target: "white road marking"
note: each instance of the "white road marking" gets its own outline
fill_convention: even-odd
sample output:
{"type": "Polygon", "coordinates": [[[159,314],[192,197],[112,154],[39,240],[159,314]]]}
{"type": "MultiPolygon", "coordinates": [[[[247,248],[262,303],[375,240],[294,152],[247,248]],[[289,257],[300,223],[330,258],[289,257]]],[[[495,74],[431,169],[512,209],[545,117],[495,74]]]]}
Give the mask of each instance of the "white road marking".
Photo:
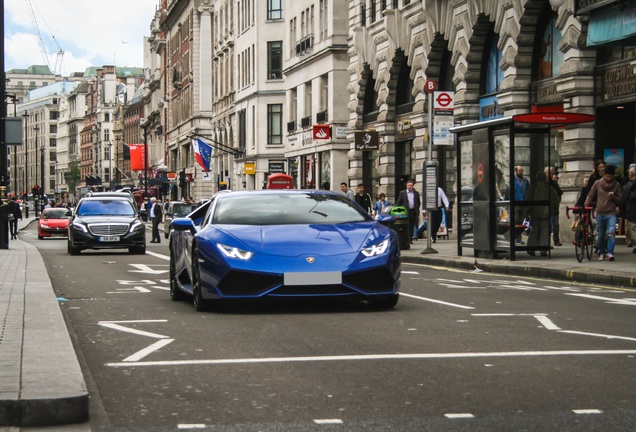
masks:
{"type": "Polygon", "coordinates": [[[401,271],[401,274],[408,274],[419,275],[419,272],[413,271],[401,271]]]}
{"type": "Polygon", "coordinates": [[[580,292],[580,290],[576,288],[567,286],[563,287],[549,286],[543,286],[544,288],[553,290],[572,291],[576,292],[580,292]]]}
{"type": "Polygon", "coordinates": [[[400,295],[416,299],[430,302],[463,309],[474,309],[474,307],[467,306],[451,303],[445,302],[438,300],[423,297],[405,293],[400,291],[400,295]]]}
{"type": "Polygon", "coordinates": [[[163,270],[156,270],[145,264],[129,264],[129,265],[137,268],[137,270],[128,270],[128,272],[132,272],[150,274],[161,274],[169,272],[169,269],[163,270]]]}
{"type": "Polygon", "coordinates": [[[493,358],[499,358],[506,357],[511,358],[534,357],[554,357],[563,356],[636,355],[636,350],[563,350],[561,351],[529,351],[507,352],[478,352],[456,353],[431,353],[409,354],[385,354],[363,355],[323,356],[254,358],[183,360],[144,362],[125,362],[107,363],[106,366],[115,367],[138,367],[161,366],[204,365],[255,364],[274,363],[317,362],[352,361],[402,360],[419,360],[493,358]]]}
{"type": "Polygon", "coordinates": [[[533,313],[526,314],[504,313],[483,313],[479,314],[471,314],[472,316],[493,317],[502,317],[523,316],[545,316],[545,314],[538,314],[540,313],[532,314],[533,313]]]}
{"type": "Polygon", "coordinates": [[[590,336],[605,338],[608,339],[614,339],[632,341],[636,341],[636,338],[635,338],[613,335],[600,334],[592,333],[577,331],[566,330],[562,330],[558,332],[561,333],[565,333],[590,336]]]}
{"type": "Polygon", "coordinates": [[[100,325],[109,328],[142,336],[145,336],[158,339],[167,339],[170,337],[158,334],[135,329],[134,328],[126,327],[119,324],[126,323],[138,323],[161,322],[167,322],[167,320],[134,320],[132,321],[101,321],[97,323],[100,325]]]}
{"type": "Polygon", "coordinates": [[[609,304],[627,305],[636,306],[636,299],[616,299],[608,297],[598,296],[594,295],[586,294],[566,293],[565,295],[574,296],[593,299],[602,300],[609,304]]]}
{"type": "Polygon", "coordinates": [[[170,259],[170,257],[165,255],[150,251],[149,252],[147,249],[146,254],[149,255],[165,260],[169,261],[170,259]]]}
{"type": "Polygon", "coordinates": [[[176,427],[178,427],[178,429],[202,429],[206,428],[206,425],[204,424],[180,424],[176,427]]]}
{"type": "Polygon", "coordinates": [[[160,339],[160,340],[130,356],[122,360],[125,362],[135,362],[140,360],[152,353],[169,344],[175,340],[173,339],[160,339]]]}
{"type": "Polygon", "coordinates": [[[444,416],[450,419],[463,419],[474,418],[474,415],[469,413],[448,413],[444,415],[444,416]]]}
{"type": "Polygon", "coordinates": [[[543,315],[538,315],[538,314],[534,316],[547,330],[562,330],[552,322],[547,316],[543,315]]]}
{"type": "Polygon", "coordinates": [[[595,409],[580,409],[578,410],[571,410],[576,414],[580,415],[593,414],[601,414],[602,412],[601,410],[595,409]]]}
{"type": "Polygon", "coordinates": [[[343,424],[343,421],[340,419],[313,419],[314,423],[321,425],[330,424],[343,424]]]}
{"type": "Polygon", "coordinates": [[[136,287],[128,288],[117,288],[116,291],[111,291],[105,292],[108,294],[113,294],[134,293],[150,293],[151,291],[143,287],[137,286],[136,287]]]}
{"type": "Polygon", "coordinates": [[[169,291],[170,289],[169,287],[165,287],[154,285],[156,286],[152,286],[151,288],[160,289],[160,290],[169,291]]]}

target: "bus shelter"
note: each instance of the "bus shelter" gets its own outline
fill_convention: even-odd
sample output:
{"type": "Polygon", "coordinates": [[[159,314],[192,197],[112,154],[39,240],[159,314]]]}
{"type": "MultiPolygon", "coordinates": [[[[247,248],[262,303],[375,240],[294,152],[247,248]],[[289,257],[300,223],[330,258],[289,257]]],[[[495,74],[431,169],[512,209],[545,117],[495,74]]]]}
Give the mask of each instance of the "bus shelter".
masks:
{"type": "Polygon", "coordinates": [[[457,239],[458,255],[462,256],[464,247],[473,249],[475,257],[488,258],[508,257],[514,261],[519,251],[550,256],[550,226],[549,217],[555,210],[555,190],[549,186],[550,176],[558,159],[556,143],[558,130],[569,125],[594,121],[595,117],[590,114],[560,113],[533,113],[517,115],[450,128],[451,132],[456,134],[458,176],[457,181],[457,239]],[[521,167],[528,184],[521,178],[515,176],[515,167],[521,167]]]}

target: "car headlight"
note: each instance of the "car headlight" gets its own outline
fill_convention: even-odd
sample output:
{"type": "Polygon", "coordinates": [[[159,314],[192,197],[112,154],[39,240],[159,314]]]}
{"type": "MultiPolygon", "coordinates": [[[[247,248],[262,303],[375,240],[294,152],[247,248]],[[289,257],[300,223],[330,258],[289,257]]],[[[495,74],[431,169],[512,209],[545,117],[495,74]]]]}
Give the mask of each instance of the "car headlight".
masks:
{"type": "Polygon", "coordinates": [[[87,228],[84,224],[76,220],[72,222],[72,226],[84,232],[88,233],[88,229],[87,228]]]}
{"type": "Polygon", "coordinates": [[[362,249],[361,253],[367,257],[369,257],[377,256],[381,255],[387,251],[389,243],[389,239],[386,239],[381,242],[364,249],[362,249]]]}
{"type": "Polygon", "coordinates": [[[46,229],[50,229],[50,228],[47,224],[43,223],[41,223],[41,227],[46,229]]]}
{"type": "Polygon", "coordinates": [[[131,225],[129,231],[130,232],[132,233],[133,232],[140,229],[145,228],[142,222],[138,220],[135,220],[131,225]]]}
{"type": "Polygon", "coordinates": [[[253,253],[248,251],[243,250],[233,247],[217,243],[217,246],[224,255],[229,258],[235,258],[243,260],[249,260],[253,255],[253,253]]]}

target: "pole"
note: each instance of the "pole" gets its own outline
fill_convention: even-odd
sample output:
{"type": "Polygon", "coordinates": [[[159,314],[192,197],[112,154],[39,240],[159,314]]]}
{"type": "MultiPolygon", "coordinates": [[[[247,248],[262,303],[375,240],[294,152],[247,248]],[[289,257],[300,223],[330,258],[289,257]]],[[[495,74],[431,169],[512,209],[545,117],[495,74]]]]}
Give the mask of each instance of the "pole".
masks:
{"type": "MultiPolygon", "coordinates": [[[[427,142],[428,146],[427,155],[427,162],[432,162],[432,143],[433,125],[432,121],[433,103],[433,91],[429,91],[428,96],[428,135],[427,142]]],[[[427,225],[428,229],[427,242],[427,247],[421,254],[437,253],[437,251],[432,248],[432,228],[432,213],[433,209],[429,208],[427,211],[427,225]]],[[[437,194],[437,190],[435,187],[435,194],[437,194]]],[[[423,175],[426,176],[426,171],[423,175]]]]}
{"type": "Polygon", "coordinates": [[[147,198],[148,194],[148,154],[147,131],[147,127],[145,123],[144,123],[143,127],[144,131],[144,183],[145,195],[147,198]]]}
{"type": "Polygon", "coordinates": [[[24,207],[26,210],[26,217],[29,218],[28,211],[28,193],[29,189],[28,180],[28,116],[29,118],[28,112],[25,111],[24,116],[23,114],[24,120],[24,148],[25,154],[24,177],[24,192],[26,192],[27,196],[23,197],[24,201],[24,207]]]}
{"type": "Polygon", "coordinates": [[[45,147],[43,143],[40,148],[40,155],[41,161],[40,159],[41,167],[41,177],[40,196],[41,194],[40,200],[42,207],[42,211],[44,208],[44,195],[45,186],[44,188],[45,176],[45,157],[44,155],[45,151],[45,147]]]}
{"type": "MultiPolygon", "coordinates": [[[[37,161],[38,141],[38,136],[39,128],[37,125],[34,127],[35,133],[35,144],[34,148],[35,154],[35,164],[34,162],[35,169],[34,184],[37,184],[38,180],[38,165],[37,161]]],[[[35,210],[35,217],[37,218],[39,214],[39,198],[34,193],[33,198],[35,210]]]]}

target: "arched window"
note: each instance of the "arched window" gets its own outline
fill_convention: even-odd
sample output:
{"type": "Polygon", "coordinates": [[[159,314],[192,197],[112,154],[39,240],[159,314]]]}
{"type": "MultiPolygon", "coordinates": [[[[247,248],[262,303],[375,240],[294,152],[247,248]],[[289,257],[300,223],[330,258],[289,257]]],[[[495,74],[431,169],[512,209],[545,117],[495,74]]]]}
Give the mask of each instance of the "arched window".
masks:
{"type": "Polygon", "coordinates": [[[491,35],[488,39],[485,46],[485,55],[487,60],[484,64],[485,71],[484,69],[482,76],[483,81],[481,94],[490,94],[497,93],[500,89],[501,84],[504,78],[504,73],[501,67],[502,53],[498,47],[499,39],[499,35],[491,31],[491,35]]]}
{"type": "Polygon", "coordinates": [[[558,48],[562,38],[561,32],[556,26],[556,18],[551,10],[548,9],[543,20],[544,25],[539,27],[535,45],[535,52],[534,61],[535,67],[534,80],[540,80],[554,78],[560,76],[560,69],[563,64],[564,59],[564,55],[558,48]]]}
{"type": "Polygon", "coordinates": [[[410,77],[411,73],[411,68],[407,63],[407,59],[404,57],[399,70],[396,91],[396,98],[395,102],[396,106],[396,113],[401,114],[412,111],[411,110],[415,100],[412,94],[413,88],[413,82],[410,77]]]}
{"type": "Polygon", "coordinates": [[[369,70],[367,71],[368,77],[366,84],[364,93],[363,112],[363,122],[366,123],[376,120],[378,114],[379,108],[377,102],[378,95],[375,89],[376,81],[372,76],[372,72],[369,70]]]}

